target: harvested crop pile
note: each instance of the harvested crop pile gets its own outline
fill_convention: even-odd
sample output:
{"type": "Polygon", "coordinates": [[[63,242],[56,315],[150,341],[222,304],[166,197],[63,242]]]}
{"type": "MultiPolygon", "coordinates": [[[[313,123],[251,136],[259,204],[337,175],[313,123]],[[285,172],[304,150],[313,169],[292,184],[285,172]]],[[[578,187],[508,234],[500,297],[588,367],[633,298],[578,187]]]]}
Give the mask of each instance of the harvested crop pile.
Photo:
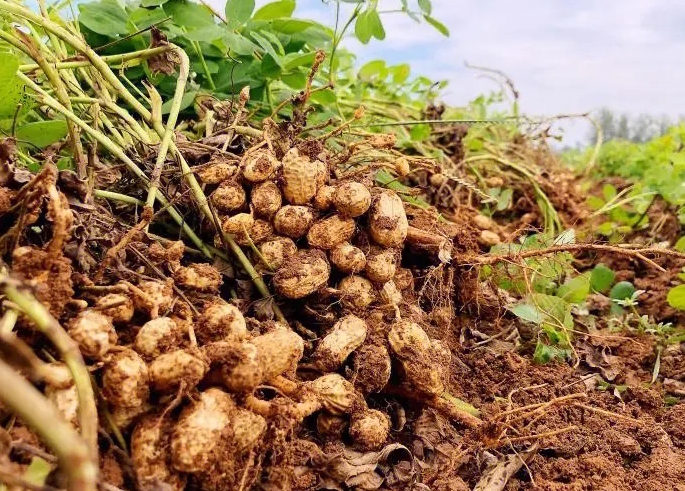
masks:
{"type": "MultiPolygon", "coordinates": [[[[317,117],[316,93],[331,89],[330,79],[320,84],[324,52],[304,53],[303,86],[266,114],[247,86],[229,100],[197,96],[193,108],[183,107],[188,83],[195,90],[197,66],[214,66],[194,63],[155,26],[150,31],[151,48],[103,57],[55,20],[8,1],[0,7],[2,18],[27,28],[0,30],[10,49],[5,80],[17,124],[23,125],[27,103],[32,124],[60,127],[59,137],[43,145],[8,136],[0,139],[0,478],[8,489],[104,491],[382,490],[677,489],[685,480],[685,438],[681,405],[665,406],[660,389],[684,396],[685,359],[666,327],[628,310],[639,296],[606,265],[594,265],[594,252],[661,271],[676,274],[685,254],[577,242],[561,223],[588,215],[572,195],[566,208],[556,202],[575,189],[570,179],[554,180],[541,170],[550,154],[531,137],[498,129],[499,146],[468,140],[483,137],[436,123],[430,143],[407,145],[404,132],[372,133],[360,129],[366,113],[357,104],[338,122],[317,117]],[[166,79],[136,84],[121,74],[140,66],[166,79]],[[617,335],[606,311],[618,305],[629,336],[617,335]],[[465,161],[478,171],[483,191],[464,176],[465,161]],[[55,49],[50,53],[26,32],[43,33],[55,49]],[[542,227],[548,235],[526,236],[525,227],[542,227]],[[175,95],[161,103],[171,84],[175,95]]],[[[428,111],[436,121],[444,112],[433,106],[428,111]]],[[[650,309],[664,299],[653,294],[650,309]]]]}

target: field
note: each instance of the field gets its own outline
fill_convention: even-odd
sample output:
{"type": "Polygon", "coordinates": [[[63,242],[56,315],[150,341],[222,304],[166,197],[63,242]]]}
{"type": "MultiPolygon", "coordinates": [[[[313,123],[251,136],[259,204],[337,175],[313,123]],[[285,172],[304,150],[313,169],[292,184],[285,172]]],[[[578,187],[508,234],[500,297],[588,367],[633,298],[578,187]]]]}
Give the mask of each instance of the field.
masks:
{"type": "MultiPolygon", "coordinates": [[[[373,0],[329,2],[340,18],[334,27],[295,17],[295,0],[280,0],[256,8],[253,0],[228,0],[222,12],[188,0],[103,0],[30,6],[16,0],[0,1],[0,491],[184,491],[433,490],[437,491],[570,490],[685,490],[685,237],[681,234],[685,218],[685,126],[675,126],[644,144],[611,139],[582,150],[559,152],[550,145],[552,119],[539,122],[520,113],[515,83],[498,70],[481,69],[502,87],[457,108],[441,102],[445,83],[412,73],[410,65],[374,60],[360,66],[342,40],[352,36],[362,43],[385,39],[384,14],[373,0]]],[[[430,0],[403,1],[401,13],[448,36],[449,28],[433,17],[430,0]]]]}

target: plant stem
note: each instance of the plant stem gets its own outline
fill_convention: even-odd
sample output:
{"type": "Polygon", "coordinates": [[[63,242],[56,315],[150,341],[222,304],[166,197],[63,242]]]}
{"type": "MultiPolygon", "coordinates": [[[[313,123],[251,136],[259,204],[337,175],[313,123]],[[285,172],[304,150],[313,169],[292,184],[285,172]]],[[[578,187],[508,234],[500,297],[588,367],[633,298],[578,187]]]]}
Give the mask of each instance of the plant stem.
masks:
{"type": "MultiPolygon", "coordinates": [[[[95,130],[71,112],[66,110],[61,104],[49,95],[29,78],[22,74],[18,76],[31,88],[36,91],[41,102],[75,121],[77,125],[99,142],[106,148],[116,157],[126,164],[129,169],[140,179],[147,184],[148,178],[144,173],[124,152],[121,148],[100,131],[95,130]]],[[[213,257],[211,253],[203,242],[188,225],[178,211],[174,207],[168,206],[168,212],[182,228],[184,232],[208,258],[213,257]]],[[[164,207],[169,205],[169,201],[162,193],[158,191],[157,198],[164,207]]]]}
{"type": "Polygon", "coordinates": [[[52,404],[34,387],[24,378],[15,372],[7,363],[0,359],[0,400],[38,433],[41,438],[58,458],[59,463],[67,475],[70,491],[96,491],[97,487],[98,467],[92,459],[86,443],[70,425],[61,418],[52,404]]]}
{"type": "Polygon", "coordinates": [[[148,191],[146,206],[153,208],[157,192],[162,171],[174,132],[184,93],[189,72],[189,60],[186,52],[178,48],[177,52],[180,56],[179,74],[176,88],[167,120],[166,128],[159,148],[148,191]]]}
{"type": "MultiPolygon", "coordinates": [[[[97,466],[98,460],[98,424],[96,403],[89,373],[78,347],[75,342],[41,303],[29,294],[20,291],[12,280],[6,274],[0,274],[0,282],[7,298],[16,304],[31,320],[38,329],[53,343],[72,375],[79,402],[79,424],[85,441],[89,450],[86,454],[92,464],[97,466]]],[[[3,382],[2,386],[11,388],[10,392],[16,390],[4,377],[0,377],[3,382]]]]}
{"type": "Polygon", "coordinates": [[[98,198],[111,200],[139,206],[145,206],[145,202],[136,198],[118,193],[99,189],[95,189],[93,192],[95,197],[98,198]]]}
{"type": "MultiPolygon", "coordinates": [[[[99,57],[109,65],[114,65],[118,63],[123,63],[135,60],[143,60],[162,53],[169,50],[169,46],[163,46],[159,47],[151,48],[126,53],[103,56],[99,57]]],[[[91,62],[87,60],[76,60],[74,61],[66,61],[53,63],[52,67],[58,70],[72,69],[91,66],[91,62]]],[[[18,69],[22,72],[29,72],[41,68],[38,63],[20,65],[18,69]]]]}
{"type": "Polygon", "coordinates": [[[18,312],[14,309],[7,309],[5,313],[0,321],[0,336],[9,335],[13,330],[15,325],[18,318],[18,312]]]}

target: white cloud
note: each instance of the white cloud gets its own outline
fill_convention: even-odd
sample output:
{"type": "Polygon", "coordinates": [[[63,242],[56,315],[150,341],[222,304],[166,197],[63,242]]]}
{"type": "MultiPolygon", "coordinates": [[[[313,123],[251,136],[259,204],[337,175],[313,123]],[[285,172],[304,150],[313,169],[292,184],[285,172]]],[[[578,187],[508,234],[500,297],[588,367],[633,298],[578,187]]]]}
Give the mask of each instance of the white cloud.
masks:
{"type": "MultiPolygon", "coordinates": [[[[685,77],[685,31],[685,3],[680,0],[523,0],[433,0],[433,15],[449,27],[452,36],[445,38],[428,25],[415,23],[404,15],[394,14],[383,16],[387,37],[383,42],[373,41],[365,47],[354,40],[347,40],[345,45],[363,61],[379,57],[395,62],[404,61],[411,63],[414,72],[451,81],[446,96],[449,102],[460,104],[494,87],[492,83],[477,77],[475,72],[464,67],[465,62],[496,68],[508,74],[521,92],[522,111],[542,115],[590,111],[604,105],[634,114],[645,112],[677,116],[681,110],[685,77]]],[[[298,0],[298,15],[332,24],[334,1],[298,0]]],[[[584,137],[583,127],[577,127],[568,134],[571,140],[584,137]]],[[[391,8],[400,1],[382,0],[381,9],[391,8]]],[[[341,4],[348,12],[351,4],[341,4]]]]}

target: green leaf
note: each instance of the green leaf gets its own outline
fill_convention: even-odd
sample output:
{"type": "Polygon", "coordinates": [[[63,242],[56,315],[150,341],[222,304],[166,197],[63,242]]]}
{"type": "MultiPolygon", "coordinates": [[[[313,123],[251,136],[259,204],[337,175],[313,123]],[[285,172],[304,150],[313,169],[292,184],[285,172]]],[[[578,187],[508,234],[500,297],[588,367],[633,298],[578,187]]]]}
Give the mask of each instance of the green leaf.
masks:
{"type": "MultiPolygon", "coordinates": [[[[0,119],[13,118],[22,99],[24,83],[17,77],[17,72],[19,65],[19,60],[16,55],[9,53],[0,53],[0,119]]],[[[9,126],[11,127],[11,120],[9,126]]]]}
{"type": "Polygon", "coordinates": [[[406,81],[410,74],[410,65],[406,63],[402,63],[404,64],[397,65],[391,68],[391,71],[394,84],[401,84],[406,81]]]}
{"type": "Polygon", "coordinates": [[[254,52],[258,49],[258,46],[245,36],[234,32],[226,31],[223,35],[223,39],[228,47],[232,55],[248,56],[252,56],[254,52]]]}
{"type": "Polygon", "coordinates": [[[635,291],[635,287],[631,282],[625,281],[621,281],[612,287],[610,291],[609,295],[611,299],[619,300],[623,300],[632,296],[635,291]]]}
{"type": "Polygon", "coordinates": [[[27,482],[40,487],[44,486],[49,475],[52,470],[52,465],[47,461],[38,456],[33,457],[28,467],[25,471],[23,477],[27,482]]]}
{"type": "Polygon", "coordinates": [[[144,7],[149,7],[160,6],[167,2],[169,0],[142,0],[141,2],[141,6],[144,7]]]}
{"type": "MultiPolygon", "coordinates": [[[[196,96],[199,92],[193,91],[188,92],[182,97],[180,109],[182,111],[192,105],[196,96]]],[[[168,114],[171,109],[172,102],[174,101],[170,99],[163,104],[161,109],[163,114],[168,114]]]]}
{"type": "Polygon", "coordinates": [[[567,281],[557,289],[557,296],[571,303],[579,303],[585,300],[585,299],[590,292],[590,278],[586,274],[580,275],[567,281]]]}
{"type": "Polygon", "coordinates": [[[222,39],[225,31],[219,26],[215,24],[189,30],[186,34],[186,38],[193,41],[204,42],[211,42],[215,40],[222,39]]]}
{"type": "Polygon", "coordinates": [[[432,10],[432,5],[430,0],[418,0],[418,5],[420,9],[424,14],[429,16],[431,14],[432,10]]]}
{"type": "Polygon", "coordinates": [[[251,32],[250,34],[255,41],[261,46],[263,50],[271,56],[280,68],[283,62],[282,57],[274,48],[270,41],[258,32],[251,32]]]}
{"type": "Polygon", "coordinates": [[[596,227],[595,231],[599,234],[605,236],[611,236],[614,231],[614,224],[611,222],[603,222],[603,223],[596,227]]]}
{"type": "Polygon", "coordinates": [[[428,15],[424,15],[424,20],[434,27],[437,30],[442,34],[447,37],[450,35],[449,30],[446,26],[434,18],[428,15]]]}
{"type": "Polygon", "coordinates": [[[544,320],[545,316],[537,307],[529,303],[520,303],[508,308],[512,313],[521,319],[525,321],[531,322],[536,324],[540,324],[544,320]]]}
{"type": "Polygon", "coordinates": [[[68,127],[66,121],[60,120],[53,120],[49,121],[43,121],[25,124],[17,128],[16,135],[17,139],[28,142],[40,148],[44,148],[64,138],[68,132],[68,127]]]}
{"type": "Polygon", "coordinates": [[[500,211],[504,210],[508,208],[511,202],[513,195],[513,189],[509,188],[505,188],[499,195],[497,201],[496,210],[500,211]]]}
{"type": "Polygon", "coordinates": [[[256,11],[253,16],[253,20],[267,20],[284,17],[290,17],[295,9],[296,2],[292,0],[283,0],[274,2],[265,5],[256,11]]]}
{"type": "Polygon", "coordinates": [[[358,72],[358,76],[364,81],[369,81],[374,78],[384,79],[387,75],[388,70],[387,69],[385,60],[373,60],[368,62],[361,67],[358,72]]]}
{"type": "Polygon", "coordinates": [[[311,66],[314,61],[316,53],[314,52],[310,52],[304,54],[294,53],[287,55],[284,59],[283,68],[286,70],[291,70],[298,67],[303,66],[311,66]]]}
{"type": "Polygon", "coordinates": [[[569,350],[555,346],[551,346],[546,344],[541,341],[538,341],[533,358],[536,363],[545,364],[555,360],[565,360],[569,354],[569,350]]]}
{"type": "Polygon", "coordinates": [[[233,25],[241,26],[242,25],[249,20],[255,7],[255,0],[227,0],[225,7],[225,16],[227,21],[233,25]]]}
{"type": "Polygon", "coordinates": [[[596,211],[600,209],[605,205],[605,201],[600,198],[596,196],[590,196],[586,199],[586,203],[588,207],[594,211],[596,211]]]}
{"type": "Polygon", "coordinates": [[[416,124],[418,125],[413,125],[410,131],[410,136],[413,141],[424,141],[429,138],[431,133],[431,127],[427,124],[416,124]]]}
{"type": "Polygon", "coordinates": [[[667,301],[670,306],[675,308],[679,310],[685,310],[685,284],[679,285],[671,289],[668,293],[667,297],[667,301]]]}
{"type": "Polygon", "coordinates": [[[99,0],[101,1],[87,3],[78,5],[79,11],[79,22],[95,33],[110,36],[124,35],[128,33],[128,16],[126,12],[116,0],[99,0]]]}
{"type": "Polygon", "coordinates": [[[574,244],[576,241],[576,235],[574,229],[567,229],[562,232],[554,239],[553,244],[556,245],[565,245],[574,244]]]}
{"type": "Polygon", "coordinates": [[[685,252],[685,236],[684,236],[679,239],[678,240],[673,247],[676,250],[680,252],[685,252]]]}
{"type": "Polygon", "coordinates": [[[381,19],[377,11],[375,9],[369,11],[369,22],[371,31],[373,35],[376,39],[381,40],[385,39],[385,31],[383,27],[381,19]]]}
{"type": "Polygon", "coordinates": [[[179,26],[189,29],[206,28],[210,26],[216,25],[212,11],[203,5],[186,0],[169,0],[164,8],[168,15],[172,17],[174,23],[179,26]]]}
{"type": "Polygon", "coordinates": [[[355,35],[362,44],[368,44],[373,34],[373,29],[370,22],[368,10],[359,14],[355,22],[355,35]]]}
{"type": "Polygon", "coordinates": [[[596,265],[591,272],[590,283],[592,290],[596,292],[603,293],[609,290],[615,279],[615,272],[603,264],[596,265]]]}
{"type": "Polygon", "coordinates": [[[161,8],[148,9],[146,8],[139,8],[131,12],[129,17],[130,21],[136,26],[130,25],[129,33],[132,33],[162,21],[168,17],[165,11],[161,8]]]}
{"type": "Polygon", "coordinates": [[[614,198],[617,194],[617,190],[616,189],[613,185],[609,184],[605,184],[602,189],[602,194],[604,198],[607,202],[614,198]]]}

